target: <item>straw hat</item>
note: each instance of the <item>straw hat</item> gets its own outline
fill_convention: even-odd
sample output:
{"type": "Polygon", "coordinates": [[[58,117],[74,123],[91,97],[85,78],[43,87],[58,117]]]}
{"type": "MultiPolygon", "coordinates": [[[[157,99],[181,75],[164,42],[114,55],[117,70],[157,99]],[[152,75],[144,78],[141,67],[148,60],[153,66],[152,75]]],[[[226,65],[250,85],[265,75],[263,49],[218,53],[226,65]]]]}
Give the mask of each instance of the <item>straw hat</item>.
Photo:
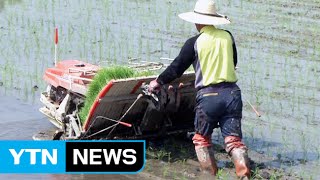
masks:
{"type": "Polygon", "coordinates": [[[230,20],[226,17],[228,16],[222,15],[217,13],[216,10],[215,2],[212,0],[198,0],[195,5],[194,11],[192,12],[190,12],[179,14],[179,17],[184,20],[190,22],[197,24],[212,25],[216,25],[229,24],[230,22],[230,20]]]}

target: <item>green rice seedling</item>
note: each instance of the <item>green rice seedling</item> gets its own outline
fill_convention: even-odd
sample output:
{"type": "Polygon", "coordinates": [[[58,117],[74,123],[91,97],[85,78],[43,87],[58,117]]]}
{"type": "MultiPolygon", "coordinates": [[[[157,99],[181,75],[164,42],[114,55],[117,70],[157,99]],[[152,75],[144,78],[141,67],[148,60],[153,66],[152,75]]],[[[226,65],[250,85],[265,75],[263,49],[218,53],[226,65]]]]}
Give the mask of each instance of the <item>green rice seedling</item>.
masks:
{"type": "MultiPolygon", "coordinates": [[[[35,104],[37,100],[36,101],[37,94],[36,96],[36,92],[33,88],[31,91],[32,98],[31,101],[32,99],[32,104],[35,104]]],[[[31,88],[30,86],[29,88],[31,88]]]]}
{"type": "Polygon", "coordinates": [[[103,38],[102,31],[100,28],[99,33],[99,42],[98,40],[99,46],[98,52],[99,54],[99,60],[102,59],[102,48],[103,42],[102,44],[103,40],[102,42],[103,38]]]}
{"type": "Polygon", "coordinates": [[[230,179],[230,174],[228,172],[224,172],[224,170],[222,169],[218,169],[217,176],[216,174],[217,179],[220,179],[225,180],[230,179]]]}
{"type": "Polygon", "coordinates": [[[98,72],[89,86],[88,90],[86,93],[86,98],[84,104],[84,105],[80,110],[79,115],[82,123],[85,121],[91,107],[97,96],[102,89],[110,80],[115,79],[121,79],[134,77],[147,76],[152,74],[153,73],[149,71],[145,72],[139,72],[127,67],[121,66],[114,66],[112,67],[104,68],[100,70],[98,72]]]}
{"type": "Polygon", "coordinates": [[[164,177],[168,177],[169,173],[169,170],[170,168],[168,164],[167,164],[163,166],[163,170],[162,175],[164,177]]]}
{"type": "Polygon", "coordinates": [[[301,134],[300,132],[300,137],[301,147],[303,151],[303,160],[307,161],[305,160],[307,160],[308,147],[306,134],[302,132],[301,134]]]}
{"type": "Polygon", "coordinates": [[[254,129],[255,127],[250,124],[251,125],[247,125],[246,128],[247,130],[245,131],[249,134],[248,135],[252,140],[251,144],[252,143],[253,145],[255,140],[254,139],[254,129]]]}
{"type": "Polygon", "coordinates": [[[251,170],[252,174],[251,179],[263,179],[261,175],[259,173],[259,169],[260,171],[259,167],[255,167],[255,169],[251,170]]]}
{"type": "Polygon", "coordinates": [[[172,173],[170,174],[172,174],[172,178],[175,180],[178,180],[184,178],[184,176],[181,176],[178,174],[176,169],[174,169],[172,173]]]}
{"type": "Polygon", "coordinates": [[[311,173],[307,179],[312,180],[314,179],[313,175],[311,173]]]}
{"type": "Polygon", "coordinates": [[[315,147],[315,149],[317,154],[318,164],[320,164],[320,146],[319,146],[315,147]]]}
{"type": "MultiPolygon", "coordinates": [[[[138,55],[141,55],[142,53],[142,45],[143,43],[142,38],[138,38],[138,46],[139,44],[138,49],[138,55]]],[[[143,35],[141,34],[143,34],[143,30],[141,27],[139,30],[139,34],[143,35]]]]}
{"type": "Polygon", "coordinates": [[[149,40],[147,40],[146,45],[147,46],[146,49],[147,53],[146,51],[147,55],[147,59],[150,60],[151,59],[150,50],[151,52],[150,48],[150,44],[149,40]]]}
{"type": "Polygon", "coordinates": [[[184,159],[178,159],[176,162],[180,165],[181,169],[186,169],[188,165],[187,165],[186,161],[187,163],[187,159],[183,158],[184,159]]]}
{"type": "Polygon", "coordinates": [[[118,57],[117,54],[116,42],[114,40],[111,45],[111,49],[113,50],[112,53],[114,53],[110,55],[112,55],[111,58],[114,64],[115,62],[116,64],[116,58],[114,57],[118,57]]]}
{"type": "Polygon", "coordinates": [[[179,153],[180,153],[182,157],[187,157],[188,153],[187,149],[181,145],[180,144],[179,153]]]}
{"type": "Polygon", "coordinates": [[[90,85],[88,90],[86,94],[86,98],[84,106],[80,111],[79,115],[82,122],[85,120],[90,108],[99,92],[100,92],[105,85],[112,79],[118,79],[131,77],[134,75],[134,71],[130,69],[122,67],[111,67],[109,68],[101,69],[97,74],[90,85]]]}
{"type": "Polygon", "coordinates": [[[2,67],[0,67],[0,79],[1,83],[0,87],[5,85],[6,76],[5,69],[2,67]]]}
{"type": "Polygon", "coordinates": [[[171,29],[171,24],[172,10],[172,6],[170,5],[169,4],[167,17],[166,20],[166,29],[169,30],[171,29]]]}
{"type": "Polygon", "coordinates": [[[307,172],[303,171],[300,173],[299,172],[299,177],[301,177],[301,179],[308,179],[307,176],[307,172]]]}
{"type": "Polygon", "coordinates": [[[160,149],[162,150],[156,151],[155,156],[158,160],[164,160],[165,157],[169,157],[170,155],[170,153],[166,152],[167,151],[160,149]]]}
{"type": "Polygon", "coordinates": [[[15,71],[13,65],[14,64],[10,64],[8,69],[6,70],[8,70],[7,73],[7,75],[8,73],[10,78],[9,79],[10,86],[8,87],[12,88],[14,85],[14,73],[15,71]]]}
{"type": "Polygon", "coordinates": [[[28,88],[27,83],[25,80],[24,87],[24,100],[27,101],[29,97],[28,88]]]}
{"type": "Polygon", "coordinates": [[[151,163],[147,160],[146,159],[145,168],[144,166],[144,171],[148,172],[152,172],[152,167],[151,163]]]}

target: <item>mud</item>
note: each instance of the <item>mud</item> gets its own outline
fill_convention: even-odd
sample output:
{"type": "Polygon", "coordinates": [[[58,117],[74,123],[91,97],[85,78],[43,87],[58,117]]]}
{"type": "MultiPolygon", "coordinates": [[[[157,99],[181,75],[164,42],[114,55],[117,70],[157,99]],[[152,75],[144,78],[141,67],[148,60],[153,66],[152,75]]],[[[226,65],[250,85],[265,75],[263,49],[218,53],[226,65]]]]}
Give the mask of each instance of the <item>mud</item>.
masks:
{"type": "MultiPolygon", "coordinates": [[[[149,143],[147,156],[148,158],[145,170],[150,173],[166,179],[206,179],[210,178],[202,173],[196,158],[193,145],[190,139],[180,137],[180,138],[174,137],[176,138],[170,138],[164,141],[157,140],[155,144],[149,143]]],[[[249,150],[250,162],[250,166],[252,170],[252,179],[300,179],[301,177],[297,174],[287,172],[283,169],[278,167],[278,168],[273,167],[272,163],[276,163],[277,160],[270,157],[261,152],[257,152],[253,150],[249,150]]],[[[221,144],[217,144],[220,142],[215,141],[214,144],[215,156],[219,170],[216,179],[237,179],[233,163],[221,144]]]]}
{"type": "MultiPolygon", "coordinates": [[[[155,61],[165,63],[171,63],[166,60],[158,60],[162,57],[174,58],[187,38],[197,34],[194,25],[184,22],[177,17],[178,13],[192,10],[194,1],[183,2],[176,0],[135,1],[101,0],[94,1],[76,0],[65,1],[4,0],[0,2],[0,120],[1,126],[0,139],[30,139],[34,133],[45,130],[52,130],[53,126],[38,112],[40,91],[44,90],[46,86],[41,77],[46,68],[52,66],[54,54],[53,43],[53,28],[59,26],[59,59],[78,59],[101,65],[128,63],[127,59],[136,58],[142,61],[155,61]]],[[[249,154],[258,173],[256,179],[319,179],[320,151],[319,137],[320,115],[320,71],[319,67],[320,44],[320,31],[319,2],[315,0],[290,1],[284,0],[269,1],[253,0],[244,0],[228,1],[216,0],[221,13],[231,18],[232,25],[220,27],[230,30],[234,35],[238,49],[238,75],[244,103],[243,122],[244,141],[250,149],[249,154]],[[263,116],[259,119],[251,109],[247,101],[254,105],[263,116]]],[[[143,178],[183,179],[200,178],[190,140],[181,144],[179,139],[172,142],[166,142],[165,145],[180,144],[183,148],[179,151],[167,149],[155,151],[158,158],[149,155],[146,168],[141,174],[133,176],[41,175],[1,175],[0,179],[60,179],[143,178]],[[167,150],[171,155],[170,160],[166,159],[167,150]]],[[[215,131],[213,136],[214,142],[217,146],[217,158],[222,169],[222,179],[234,179],[234,172],[230,161],[221,149],[223,143],[219,131],[215,131]]]]}

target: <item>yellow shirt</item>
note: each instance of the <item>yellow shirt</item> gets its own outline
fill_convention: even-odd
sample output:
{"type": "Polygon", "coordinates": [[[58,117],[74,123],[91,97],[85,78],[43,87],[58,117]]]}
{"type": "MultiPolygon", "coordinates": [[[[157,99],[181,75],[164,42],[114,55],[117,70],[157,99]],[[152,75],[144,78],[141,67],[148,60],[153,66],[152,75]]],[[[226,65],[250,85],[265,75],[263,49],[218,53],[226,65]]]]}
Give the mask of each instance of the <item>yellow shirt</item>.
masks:
{"type": "Polygon", "coordinates": [[[195,67],[195,71],[201,71],[201,77],[195,77],[200,79],[196,80],[196,81],[196,86],[202,86],[197,83],[201,83],[203,87],[206,86],[223,82],[236,82],[237,78],[235,72],[235,67],[234,63],[233,54],[232,40],[230,34],[224,30],[218,29],[213,26],[205,26],[200,31],[201,35],[198,38],[195,45],[195,49],[198,55],[198,62],[200,67],[195,67]]]}

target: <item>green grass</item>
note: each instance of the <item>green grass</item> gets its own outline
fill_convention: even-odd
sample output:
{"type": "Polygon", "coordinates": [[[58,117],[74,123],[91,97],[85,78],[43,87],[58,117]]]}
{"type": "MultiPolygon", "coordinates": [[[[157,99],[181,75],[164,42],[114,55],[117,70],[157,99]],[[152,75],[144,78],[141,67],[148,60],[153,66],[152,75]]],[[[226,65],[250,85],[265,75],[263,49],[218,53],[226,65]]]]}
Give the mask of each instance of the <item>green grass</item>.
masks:
{"type": "Polygon", "coordinates": [[[137,71],[127,67],[123,66],[114,66],[112,67],[104,68],[100,70],[99,71],[95,76],[93,80],[90,84],[87,92],[86,93],[86,98],[84,104],[84,106],[80,109],[79,116],[82,123],[86,120],[87,116],[92,105],[96,98],[99,93],[108,82],[113,79],[120,79],[136,77],[147,76],[153,75],[153,71],[137,71]]]}

